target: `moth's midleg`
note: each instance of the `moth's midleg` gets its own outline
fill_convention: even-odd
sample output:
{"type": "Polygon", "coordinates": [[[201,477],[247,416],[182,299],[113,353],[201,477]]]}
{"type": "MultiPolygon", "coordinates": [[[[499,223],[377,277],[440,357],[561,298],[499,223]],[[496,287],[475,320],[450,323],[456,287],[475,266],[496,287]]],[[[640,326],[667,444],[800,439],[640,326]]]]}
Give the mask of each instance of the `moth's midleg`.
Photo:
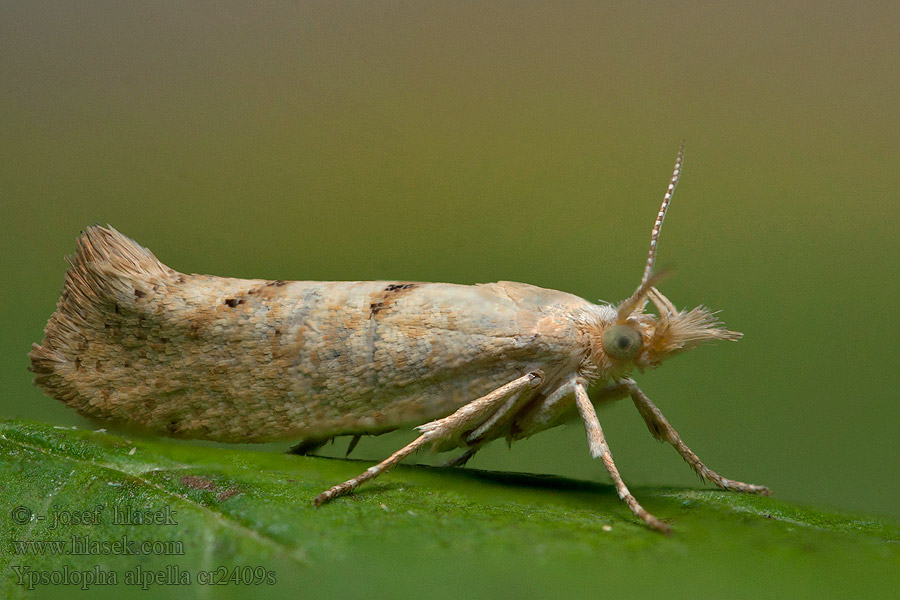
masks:
{"type": "Polygon", "coordinates": [[[470,446],[459,456],[440,465],[446,467],[462,467],[478,452],[485,440],[491,440],[501,436],[500,430],[507,426],[516,413],[533,395],[534,388],[517,391],[511,395],[502,406],[491,414],[487,420],[465,438],[465,442],[470,446]]]}
{"type": "Polygon", "coordinates": [[[316,497],[313,501],[316,507],[336,497],[350,492],[363,483],[380,475],[426,444],[453,437],[468,429],[500,407],[511,397],[529,388],[533,389],[539,385],[543,378],[542,374],[534,372],[518,378],[467,404],[448,416],[417,427],[422,433],[418,438],[380,463],[369,468],[359,475],[327,490],[316,497]]]}
{"type": "Polygon", "coordinates": [[[621,383],[626,392],[630,396],[650,431],[658,439],[663,440],[671,444],[700,477],[711,481],[718,486],[726,490],[756,494],[769,495],[770,491],[767,487],[728,479],[721,476],[704,465],[699,458],[682,440],[679,435],[656,406],[637,385],[632,379],[625,379],[621,383]]]}
{"type": "Polygon", "coordinates": [[[436,441],[453,437],[456,434],[478,426],[481,422],[503,406],[507,400],[522,391],[535,388],[543,382],[543,373],[535,371],[518,378],[467,404],[448,416],[417,427],[424,434],[432,434],[428,441],[436,441]]]}
{"type": "Polygon", "coordinates": [[[530,389],[522,389],[510,395],[504,404],[490,415],[486,421],[466,437],[466,442],[470,445],[478,445],[485,440],[493,439],[498,437],[498,430],[507,425],[518,409],[533,396],[534,387],[530,389]]]}
{"type": "MultiPolygon", "coordinates": [[[[531,390],[525,389],[510,395],[504,404],[496,410],[476,429],[466,436],[465,442],[469,447],[460,455],[442,464],[443,467],[463,467],[480,449],[485,440],[491,440],[500,436],[500,430],[507,425],[517,410],[532,396],[533,388],[531,390]]],[[[436,444],[435,449],[439,451],[450,450],[458,444],[450,444],[444,445],[436,444]]]]}
{"type": "Polygon", "coordinates": [[[350,492],[366,481],[373,478],[386,471],[409,455],[430,441],[427,434],[423,434],[411,443],[394,453],[389,457],[380,463],[368,469],[359,475],[327,490],[314,498],[313,503],[317,506],[334,498],[350,492]]]}
{"type": "Polygon", "coordinates": [[[664,533],[669,533],[671,528],[643,508],[630,492],[622,479],[614,462],[593,405],[587,393],[585,383],[581,381],[576,381],[575,386],[576,404],[585,426],[592,455],[601,459],[614,482],[619,498],[625,502],[634,514],[645,522],[649,527],[664,533]]]}

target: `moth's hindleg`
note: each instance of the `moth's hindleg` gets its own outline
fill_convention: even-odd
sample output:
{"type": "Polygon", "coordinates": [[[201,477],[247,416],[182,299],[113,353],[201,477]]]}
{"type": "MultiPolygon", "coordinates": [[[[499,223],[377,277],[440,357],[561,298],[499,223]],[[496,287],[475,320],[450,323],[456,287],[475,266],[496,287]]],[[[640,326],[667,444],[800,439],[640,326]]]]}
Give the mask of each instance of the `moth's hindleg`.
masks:
{"type": "Polygon", "coordinates": [[[348,445],[347,449],[345,453],[345,458],[349,456],[355,448],[363,435],[354,435],[348,445]]]}
{"type": "Polygon", "coordinates": [[[327,438],[310,438],[304,439],[294,446],[289,449],[286,453],[298,455],[307,455],[311,454],[333,439],[333,437],[329,437],[327,438]]]}
{"type": "Polygon", "coordinates": [[[473,456],[477,453],[481,446],[477,447],[470,447],[458,456],[442,464],[441,467],[456,468],[464,467],[473,456]]]}
{"type": "Polygon", "coordinates": [[[380,463],[369,468],[361,474],[318,495],[313,501],[316,507],[336,497],[350,492],[363,483],[380,475],[426,444],[438,442],[444,439],[451,438],[469,429],[494,411],[512,396],[525,389],[538,387],[542,380],[542,375],[538,373],[530,373],[506,384],[484,396],[466,404],[450,415],[418,427],[422,434],[415,440],[380,463]]]}
{"type": "Polygon", "coordinates": [[[584,382],[578,381],[575,386],[576,405],[585,425],[591,452],[594,457],[601,459],[614,482],[619,498],[625,502],[634,514],[650,527],[665,534],[669,534],[671,530],[670,526],[658,519],[641,506],[630,492],[622,479],[614,462],[594,408],[589,397],[584,382]]]}
{"type": "Polygon", "coordinates": [[[721,476],[704,465],[699,458],[682,440],[679,435],[656,406],[637,385],[632,379],[624,379],[621,383],[627,390],[652,435],[661,441],[665,441],[672,445],[677,451],[701,478],[711,481],[722,489],[746,493],[769,495],[770,491],[767,487],[728,479],[721,476]]]}

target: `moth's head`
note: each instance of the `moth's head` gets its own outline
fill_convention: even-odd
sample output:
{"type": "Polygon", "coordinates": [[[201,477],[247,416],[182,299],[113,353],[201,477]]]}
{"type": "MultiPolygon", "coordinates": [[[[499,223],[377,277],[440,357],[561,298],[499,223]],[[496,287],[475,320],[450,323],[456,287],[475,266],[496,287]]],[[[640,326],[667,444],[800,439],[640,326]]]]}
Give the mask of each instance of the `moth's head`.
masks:
{"type": "Polygon", "coordinates": [[[683,143],[677,157],[674,171],[652,230],[650,248],[641,283],[632,295],[615,307],[616,317],[593,322],[589,328],[591,370],[595,370],[602,379],[618,378],[635,368],[642,370],[656,366],[671,356],[696,347],[706,341],[740,339],[742,333],[726,330],[711,311],[703,306],[680,311],[654,286],[666,275],[665,271],[653,272],[659,235],[670,202],[681,172],[684,155],[683,143]],[[658,315],[644,312],[649,300],[657,308],[658,315]]]}
{"type": "Polygon", "coordinates": [[[701,306],[688,310],[678,310],[653,284],[661,278],[660,274],[643,283],[633,296],[617,305],[615,318],[597,323],[591,329],[591,361],[602,379],[619,378],[634,369],[642,370],[656,367],[669,357],[694,348],[708,341],[741,339],[742,334],[725,328],[710,309],[701,306]],[[658,314],[649,313],[644,310],[648,300],[654,304],[658,314]]]}

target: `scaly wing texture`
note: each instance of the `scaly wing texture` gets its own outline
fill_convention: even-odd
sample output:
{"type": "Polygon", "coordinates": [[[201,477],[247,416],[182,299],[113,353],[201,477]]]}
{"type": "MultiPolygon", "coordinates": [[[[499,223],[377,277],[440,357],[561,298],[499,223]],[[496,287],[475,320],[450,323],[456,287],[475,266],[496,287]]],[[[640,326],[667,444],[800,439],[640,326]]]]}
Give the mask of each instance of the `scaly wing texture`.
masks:
{"type": "Polygon", "coordinates": [[[562,316],[589,303],[568,294],[507,282],[475,286],[397,282],[295,282],[252,280],[182,274],[163,265],[148,251],[111,228],[89,227],[78,242],[60,301],[46,328],[43,344],[34,346],[30,356],[37,385],[88,417],[137,425],[180,437],[252,442],[291,437],[325,437],[346,433],[376,433],[437,418],[538,367],[551,374],[574,370],[582,359],[575,322],[562,316]]]}

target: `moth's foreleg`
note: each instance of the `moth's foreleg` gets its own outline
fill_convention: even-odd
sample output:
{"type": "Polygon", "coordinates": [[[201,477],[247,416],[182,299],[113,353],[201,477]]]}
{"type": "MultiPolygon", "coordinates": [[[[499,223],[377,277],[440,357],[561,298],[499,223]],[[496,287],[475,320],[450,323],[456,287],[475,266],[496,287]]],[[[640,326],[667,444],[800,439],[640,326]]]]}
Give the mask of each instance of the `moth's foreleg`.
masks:
{"type": "Polygon", "coordinates": [[[594,408],[589,397],[584,382],[578,381],[575,386],[576,405],[585,425],[591,452],[594,457],[601,459],[614,482],[619,498],[625,502],[634,514],[645,522],[649,527],[666,534],[670,533],[671,528],[643,508],[630,492],[622,479],[614,462],[594,408]]]}
{"type": "Polygon", "coordinates": [[[632,379],[625,379],[619,383],[626,388],[652,435],[661,441],[665,441],[672,445],[677,451],[701,478],[707,479],[723,489],[746,493],[769,495],[770,491],[767,487],[728,479],[721,476],[704,465],[699,458],[682,440],[679,435],[656,406],[637,385],[632,379]]]}
{"type": "Polygon", "coordinates": [[[529,388],[533,389],[541,383],[543,376],[535,372],[518,378],[486,395],[463,406],[449,416],[425,424],[417,428],[423,433],[418,438],[380,463],[369,468],[361,474],[318,495],[312,502],[317,506],[336,497],[350,492],[363,483],[380,475],[423,446],[427,444],[454,437],[475,426],[508,400],[511,396],[529,388]]]}

